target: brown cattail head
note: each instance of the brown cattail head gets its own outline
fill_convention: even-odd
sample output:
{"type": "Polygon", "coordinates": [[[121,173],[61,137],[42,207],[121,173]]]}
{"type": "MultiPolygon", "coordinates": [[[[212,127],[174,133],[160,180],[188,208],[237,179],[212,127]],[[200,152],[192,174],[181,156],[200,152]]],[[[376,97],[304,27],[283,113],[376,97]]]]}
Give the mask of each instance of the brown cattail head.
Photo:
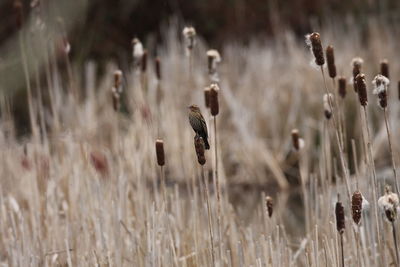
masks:
{"type": "Polygon", "coordinates": [[[155,144],[156,150],[157,162],[159,166],[164,166],[165,164],[164,144],[163,140],[161,140],[157,139],[155,144]]]}
{"type": "Polygon", "coordinates": [[[141,70],[143,73],[146,72],[147,68],[147,50],[144,50],[143,53],[141,60],[141,70]]]}
{"type": "Polygon", "coordinates": [[[204,97],[205,101],[205,105],[208,109],[210,106],[210,88],[208,87],[207,86],[204,90],[204,97]]]}
{"type": "Polygon", "coordinates": [[[381,61],[380,66],[380,74],[384,76],[389,79],[389,65],[388,60],[385,59],[381,61]]]}
{"type": "Polygon", "coordinates": [[[217,84],[213,84],[210,86],[209,99],[209,104],[212,117],[213,116],[217,116],[219,112],[219,107],[218,94],[219,88],[217,84]]]}
{"type": "Polygon", "coordinates": [[[332,45],[329,45],[326,50],[326,54],[328,69],[329,75],[332,79],[336,77],[337,74],[336,69],[334,57],[334,49],[332,45]]]}
{"type": "Polygon", "coordinates": [[[291,133],[292,138],[292,142],[293,146],[295,149],[295,150],[299,151],[300,147],[300,142],[299,131],[297,129],[293,129],[291,133]]]}
{"type": "Polygon", "coordinates": [[[398,97],[400,101],[400,81],[398,81],[398,97]]]}
{"type": "Polygon", "coordinates": [[[198,162],[200,165],[204,165],[206,163],[205,152],[205,148],[203,139],[199,136],[197,134],[194,138],[194,144],[197,157],[198,161],[198,162]]]}
{"type": "Polygon", "coordinates": [[[319,66],[320,66],[324,65],[325,61],[323,53],[323,50],[320,37],[320,34],[316,32],[315,32],[306,36],[306,40],[307,44],[311,47],[312,52],[315,58],[315,63],[319,66]]]}
{"type": "Polygon", "coordinates": [[[357,190],[353,193],[352,198],[351,204],[352,206],[352,217],[355,224],[359,224],[361,219],[362,209],[362,204],[363,198],[361,192],[357,190]]]}
{"type": "Polygon", "coordinates": [[[337,232],[338,230],[339,234],[343,234],[345,229],[345,221],[344,208],[342,204],[338,198],[338,200],[336,204],[335,210],[336,220],[337,232]]]}
{"type": "Polygon", "coordinates": [[[21,1],[19,0],[15,0],[13,4],[14,11],[15,15],[15,20],[16,26],[19,30],[22,26],[23,22],[23,5],[21,1]]]}
{"type": "Polygon", "coordinates": [[[157,57],[155,60],[155,68],[156,76],[158,80],[161,80],[161,63],[160,58],[157,57]]]}
{"type": "Polygon", "coordinates": [[[339,77],[338,82],[338,92],[340,96],[344,99],[346,95],[346,78],[344,77],[339,77]]]}
{"type": "Polygon", "coordinates": [[[274,205],[272,197],[268,196],[266,196],[266,205],[269,218],[270,217],[272,216],[273,212],[273,203],[274,205]]]}
{"type": "Polygon", "coordinates": [[[368,102],[367,90],[366,85],[365,75],[361,73],[356,76],[355,81],[359,98],[360,103],[362,106],[366,106],[368,102]]]}
{"type": "Polygon", "coordinates": [[[331,106],[330,106],[333,101],[333,97],[332,94],[324,94],[323,99],[324,114],[327,120],[329,120],[332,116],[332,111],[331,106]]]}
{"type": "Polygon", "coordinates": [[[356,76],[361,73],[361,68],[363,63],[363,59],[358,57],[352,59],[353,75],[353,86],[356,93],[358,89],[358,88],[356,84],[356,76]]]}

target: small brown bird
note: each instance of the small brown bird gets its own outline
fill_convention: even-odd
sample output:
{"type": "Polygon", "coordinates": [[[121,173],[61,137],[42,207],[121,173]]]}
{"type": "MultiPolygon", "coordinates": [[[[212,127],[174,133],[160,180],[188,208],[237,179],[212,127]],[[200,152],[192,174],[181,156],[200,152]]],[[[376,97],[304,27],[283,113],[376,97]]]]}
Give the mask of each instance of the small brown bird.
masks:
{"type": "Polygon", "coordinates": [[[205,145],[205,149],[210,149],[210,146],[208,142],[208,135],[207,126],[205,121],[202,115],[199,107],[195,105],[191,105],[190,107],[189,105],[189,121],[192,127],[196,134],[196,135],[200,136],[203,140],[205,145]]]}

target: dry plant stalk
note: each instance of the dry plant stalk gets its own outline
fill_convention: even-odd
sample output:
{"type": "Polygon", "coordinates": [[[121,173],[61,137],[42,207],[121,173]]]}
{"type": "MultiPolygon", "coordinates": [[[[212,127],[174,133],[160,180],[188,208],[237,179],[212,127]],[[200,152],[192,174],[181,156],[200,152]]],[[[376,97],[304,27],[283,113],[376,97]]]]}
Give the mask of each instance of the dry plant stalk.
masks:
{"type": "Polygon", "coordinates": [[[147,50],[144,50],[141,58],[141,72],[144,73],[147,71],[147,50]]]}

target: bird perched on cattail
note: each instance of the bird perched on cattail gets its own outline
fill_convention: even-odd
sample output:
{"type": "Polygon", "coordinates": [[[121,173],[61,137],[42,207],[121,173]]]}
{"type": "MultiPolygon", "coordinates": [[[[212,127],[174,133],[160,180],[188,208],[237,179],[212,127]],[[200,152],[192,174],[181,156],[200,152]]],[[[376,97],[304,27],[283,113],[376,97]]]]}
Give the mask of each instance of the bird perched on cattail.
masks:
{"type": "Polygon", "coordinates": [[[196,134],[196,135],[200,136],[203,140],[204,141],[205,149],[210,149],[210,146],[208,142],[208,135],[207,126],[203,116],[202,115],[199,107],[195,105],[191,105],[190,107],[189,105],[189,112],[188,117],[189,115],[189,121],[192,127],[196,134]]]}

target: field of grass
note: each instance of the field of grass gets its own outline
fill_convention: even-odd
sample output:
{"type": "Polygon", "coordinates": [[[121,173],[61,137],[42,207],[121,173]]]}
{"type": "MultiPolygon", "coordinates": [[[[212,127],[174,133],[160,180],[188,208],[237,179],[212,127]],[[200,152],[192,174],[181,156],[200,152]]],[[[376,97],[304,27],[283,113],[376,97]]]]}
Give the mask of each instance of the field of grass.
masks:
{"type": "Polygon", "coordinates": [[[395,175],[399,160],[400,117],[398,83],[400,78],[399,49],[399,28],[387,27],[378,20],[372,20],[362,30],[333,24],[317,29],[321,36],[323,53],[329,44],[334,47],[337,76],[330,79],[326,65],[321,68],[314,63],[314,57],[303,40],[284,29],[272,40],[261,42],[255,40],[246,46],[231,42],[224,45],[220,52],[223,61],[217,66],[219,114],[213,117],[205,106],[204,89],[211,84],[206,53],[210,48],[197,32],[195,46],[188,52],[181,28],[172,27],[165,31],[165,44],[158,49],[161,78],[157,78],[155,56],[149,53],[144,62],[142,54],[125,67],[109,62],[101,73],[96,61],[88,60],[82,65],[70,61],[64,42],[54,45],[39,38],[40,53],[35,53],[32,35],[21,33],[17,40],[20,80],[28,91],[25,101],[29,111],[31,135],[21,138],[16,135],[16,121],[11,94],[3,94],[0,103],[0,266],[397,266],[398,195],[388,195],[378,202],[388,184],[396,194],[395,175]],[[191,103],[199,106],[207,124],[211,149],[205,152],[206,164],[198,164],[187,108],[191,103]],[[384,59],[389,61],[391,82],[387,89],[388,107],[383,109],[378,106],[378,96],[372,94],[374,77],[381,72],[380,62],[384,59]],[[365,73],[369,104],[363,108],[353,87],[351,62],[356,56],[363,59],[361,73],[365,73]],[[157,165],[156,140],[162,140],[166,164],[157,165]],[[122,70],[121,83],[122,93],[112,94],[117,69],[122,70]],[[343,99],[338,93],[338,76],[346,77],[346,95],[343,99]],[[330,102],[322,103],[326,91],[333,95],[330,102]],[[296,148],[294,129],[298,129],[300,147],[296,148]],[[362,206],[357,200],[356,189],[363,195],[362,206]],[[359,214],[362,220],[357,225],[352,219],[359,214]],[[345,209],[342,215],[338,201],[345,209]],[[327,112],[334,113],[327,119],[327,112]]]}

